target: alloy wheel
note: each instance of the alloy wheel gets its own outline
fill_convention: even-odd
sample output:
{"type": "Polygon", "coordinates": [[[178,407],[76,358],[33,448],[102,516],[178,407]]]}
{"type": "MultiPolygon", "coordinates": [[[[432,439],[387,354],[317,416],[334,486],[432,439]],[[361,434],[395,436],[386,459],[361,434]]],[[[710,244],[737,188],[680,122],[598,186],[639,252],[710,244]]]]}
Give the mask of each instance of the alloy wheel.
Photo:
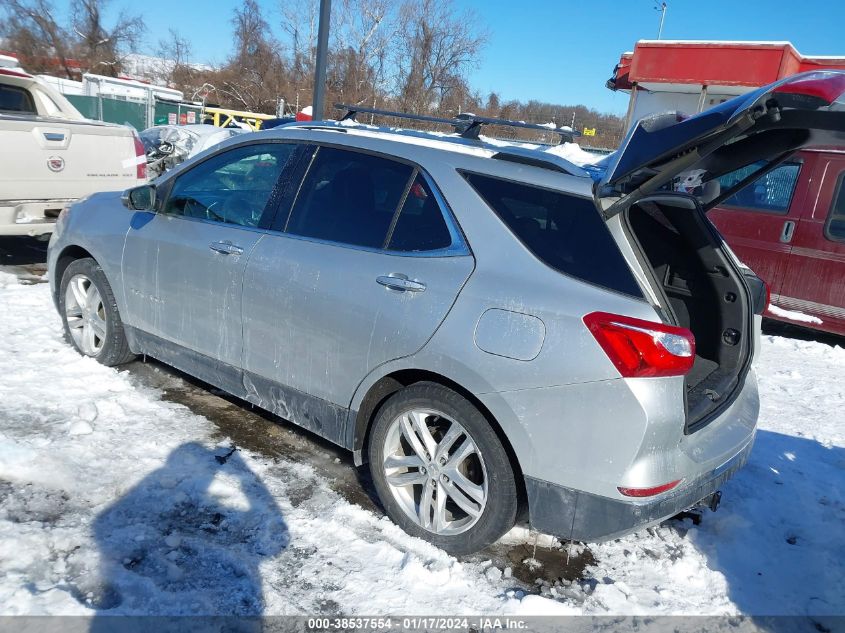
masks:
{"type": "Polygon", "coordinates": [[[100,293],[95,284],[85,275],[77,274],[70,279],[65,292],[65,316],[69,332],[75,344],[82,353],[88,356],[97,356],[102,350],[105,343],[107,327],[106,312],[100,293]]]}
{"type": "Polygon", "coordinates": [[[413,409],[399,415],[390,425],[384,441],[384,474],[393,496],[407,516],[424,529],[438,535],[455,535],[469,530],[483,514],[488,499],[488,481],[486,469],[480,450],[464,427],[440,412],[428,409],[413,409]]]}

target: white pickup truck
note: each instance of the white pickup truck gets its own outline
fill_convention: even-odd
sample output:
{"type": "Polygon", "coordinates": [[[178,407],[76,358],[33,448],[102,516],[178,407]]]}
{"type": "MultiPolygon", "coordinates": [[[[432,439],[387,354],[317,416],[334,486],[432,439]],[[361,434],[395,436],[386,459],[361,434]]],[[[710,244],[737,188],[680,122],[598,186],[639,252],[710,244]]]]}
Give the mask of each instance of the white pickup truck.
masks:
{"type": "Polygon", "coordinates": [[[51,87],[17,67],[17,59],[0,55],[0,235],[37,236],[51,233],[56,219],[62,208],[76,199],[97,191],[120,190],[133,187],[146,181],[146,164],[144,148],[133,128],[85,119],[67,99],[51,87]]]}

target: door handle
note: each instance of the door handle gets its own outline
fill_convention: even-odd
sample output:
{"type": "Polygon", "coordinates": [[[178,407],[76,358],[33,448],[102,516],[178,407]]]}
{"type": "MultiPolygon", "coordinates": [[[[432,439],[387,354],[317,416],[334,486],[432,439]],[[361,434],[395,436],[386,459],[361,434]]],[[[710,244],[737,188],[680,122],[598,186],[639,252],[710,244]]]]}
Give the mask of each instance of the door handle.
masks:
{"type": "Polygon", "coordinates": [[[405,274],[391,274],[377,277],[376,281],[382,285],[393,290],[413,292],[421,292],[426,289],[426,285],[420,281],[410,280],[405,274]]]}
{"type": "Polygon", "coordinates": [[[209,245],[210,249],[218,253],[239,255],[243,253],[243,248],[233,244],[229,241],[225,241],[221,242],[214,242],[209,245]]]}
{"type": "Polygon", "coordinates": [[[785,221],[780,238],[781,243],[790,243],[794,234],[795,226],[795,221],[785,221]]]}

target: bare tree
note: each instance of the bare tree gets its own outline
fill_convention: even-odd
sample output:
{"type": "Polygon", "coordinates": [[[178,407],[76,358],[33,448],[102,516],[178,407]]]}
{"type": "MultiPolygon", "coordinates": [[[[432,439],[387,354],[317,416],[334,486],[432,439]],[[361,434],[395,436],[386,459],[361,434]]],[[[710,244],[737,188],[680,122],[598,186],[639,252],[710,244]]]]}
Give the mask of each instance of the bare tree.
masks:
{"type": "Polygon", "coordinates": [[[398,17],[393,9],[395,4],[389,0],[341,0],[337,6],[337,12],[333,18],[334,35],[332,44],[339,61],[346,70],[342,86],[344,99],[357,103],[373,100],[379,93],[386,93],[388,88],[385,82],[389,51],[398,31],[398,17]]]}
{"type": "Polygon", "coordinates": [[[319,0],[280,0],[279,6],[281,13],[281,28],[289,37],[291,48],[291,64],[294,80],[298,82],[310,81],[313,75],[319,17],[319,0]]]}
{"type": "Polygon", "coordinates": [[[197,74],[191,64],[192,52],[191,43],[177,31],[171,28],[168,33],[168,37],[159,40],[157,51],[158,56],[163,60],[158,71],[159,75],[157,79],[164,82],[169,86],[187,92],[194,88],[194,75],[197,74]]]}
{"type": "Polygon", "coordinates": [[[74,0],[71,5],[71,11],[73,18],[73,29],[78,41],[77,48],[79,57],[84,60],[88,68],[95,72],[115,76],[119,74],[123,55],[136,48],[145,29],[142,16],[132,16],[122,9],[112,27],[107,27],[102,17],[109,0],[74,0]]]}
{"type": "Polygon", "coordinates": [[[487,33],[478,27],[479,21],[471,11],[456,13],[451,0],[407,0],[400,9],[401,36],[396,51],[397,87],[401,106],[420,112],[444,109],[446,101],[454,100],[455,92],[466,92],[465,74],[477,64],[479,55],[487,39],[487,33]]]}
{"type": "Polygon", "coordinates": [[[234,31],[234,51],[226,67],[220,71],[220,76],[216,84],[221,86],[218,91],[231,100],[241,109],[265,111],[274,111],[277,97],[283,94],[287,85],[286,80],[288,73],[281,55],[281,44],[272,36],[269,25],[263,17],[256,0],[245,0],[241,8],[235,8],[232,20],[234,31]]]}
{"type": "Polygon", "coordinates": [[[73,42],[67,30],[58,24],[54,18],[54,8],[50,0],[4,0],[3,20],[0,24],[0,35],[5,41],[5,46],[16,53],[25,67],[33,72],[61,72],[68,78],[75,78],[70,62],[72,55],[73,42]]]}

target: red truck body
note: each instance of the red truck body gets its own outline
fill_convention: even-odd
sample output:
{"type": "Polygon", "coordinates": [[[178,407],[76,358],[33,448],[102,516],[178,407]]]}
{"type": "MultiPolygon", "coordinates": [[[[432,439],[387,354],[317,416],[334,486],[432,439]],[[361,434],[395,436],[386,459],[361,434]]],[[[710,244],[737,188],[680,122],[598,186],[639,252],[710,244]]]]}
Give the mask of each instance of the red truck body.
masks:
{"type": "MultiPolygon", "coordinates": [[[[708,215],[740,259],[768,284],[771,295],[771,305],[764,316],[785,322],[845,336],[845,150],[837,149],[805,149],[709,211],[708,215]]],[[[739,180],[743,174],[732,174],[722,185],[723,189],[731,184],[730,179],[739,180]]]]}

